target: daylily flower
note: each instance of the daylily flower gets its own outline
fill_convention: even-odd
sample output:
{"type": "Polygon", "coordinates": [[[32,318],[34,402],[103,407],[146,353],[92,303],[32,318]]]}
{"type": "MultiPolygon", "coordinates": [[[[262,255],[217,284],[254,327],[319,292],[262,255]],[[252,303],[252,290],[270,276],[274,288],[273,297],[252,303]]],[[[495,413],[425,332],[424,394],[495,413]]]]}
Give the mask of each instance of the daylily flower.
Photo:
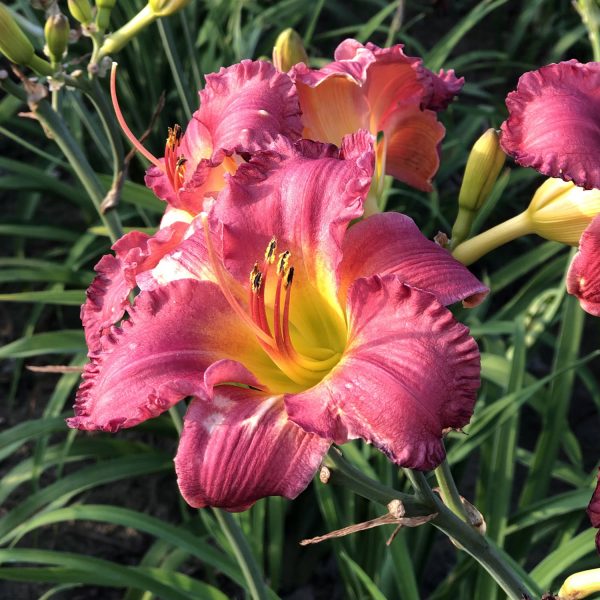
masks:
{"type": "Polygon", "coordinates": [[[445,133],[443,125],[437,121],[436,112],[445,109],[462,87],[464,78],[456,78],[453,70],[436,75],[424,67],[421,59],[405,55],[402,44],[383,49],[369,43],[365,46],[350,38],[340,44],[334,53],[335,61],[318,70],[309,69],[305,64],[299,64],[289,72],[295,81],[299,96],[304,128],[304,137],[339,145],[344,135],[364,129],[376,136],[383,131],[378,151],[381,163],[380,170],[420,190],[431,191],[431,180],[439,166],[439,145],[445,133]]]}
{"type": "MultiPolygon", "coordinates": [[[[600,528],[600,480],[599,480],[587,509],[587,513],[593,527],[600,528]]],[[[596,536],[596,547],[598,552],[600,552],[600,530],[596,536]]]]}
{"type": "Polygon", "coordinates": [[[357,437],[373,444],[397,464],[419,469],[431,469],[443,459],[442,433],[448,428],[461,428],[469,421],[479,383],[479,352],[466,327],[456,321],[444,305],[461,300],[470,305],[480,302],[488,290],[445,250],[424,238],[410,218],[392,213],[377,215],[347,227],[361,215],[373,172],[371,136],[364,132],[343,139],[340,147],[278,137],[267,152],[257,153],[231,176],[208,214],[202,212],[190,226],[185,240],[136,280],[141,291],[132,306],[125,306],[129,317],[103,335],[91,353],[69,425],[80,429],[116,431],[158,415],[185,397],[192,396],[175,462],[180,490],[192,507],[217,506],[242,511],[264,495],[296,496],[307,486],[332,442],[342,444],[357,437]]]}

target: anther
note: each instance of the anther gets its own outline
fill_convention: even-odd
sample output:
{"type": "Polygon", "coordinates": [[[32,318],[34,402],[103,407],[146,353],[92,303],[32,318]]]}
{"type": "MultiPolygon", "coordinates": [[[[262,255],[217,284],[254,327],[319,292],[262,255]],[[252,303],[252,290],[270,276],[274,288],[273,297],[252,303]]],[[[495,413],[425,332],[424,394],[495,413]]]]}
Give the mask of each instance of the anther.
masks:
{"type": "Polygon", "coordinates": [[[291,255],[290,251],[287,250],[280,254],[277,267],[277,272],[278,276],[283,276],[288,267],[289,261],[291,255]]]}
{"type": "Polygon", "coordinates": [[[181,127],[176,123],[172,128],[169,126],[168,131],[167,144],[170,149],[174,149],[179,146],[182,135],[182,131],[181,127]]]}
{"type": "Polygon", "coordinates": [[[252,291],[257,294],[261,288],[262,280],[262,274],[259,270],[254,276],[251,283],[252,287],[252,291]]]}
{"type": "Polygon", "coordinates": [[[270,264],[273,264],[275,258],[274,258],[277,245],[276,237],[273,237],[269,243],[265,252],[265,261],[270,264]]]}
{"type": "Polygon", "coordinates": [[[249,278],[250,282],[251,286],[252,285],[256,276],[259,272],[259,268],[258,263],[255,263],[252,270],[251,270],[249,278]]]}
{"type": "Polygon", "coordinates": [[[294,272],[294,268],[292,265],[287,271],[285,275],[284,286],[287,289],[291,284],[293,280],[294,272]]]}

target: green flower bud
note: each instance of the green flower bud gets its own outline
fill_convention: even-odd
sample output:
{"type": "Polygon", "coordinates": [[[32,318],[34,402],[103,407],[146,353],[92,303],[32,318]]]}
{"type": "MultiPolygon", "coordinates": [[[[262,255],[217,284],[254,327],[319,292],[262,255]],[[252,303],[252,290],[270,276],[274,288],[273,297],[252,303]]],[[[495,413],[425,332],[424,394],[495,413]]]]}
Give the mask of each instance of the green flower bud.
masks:
{"type": "Polygon", "coordinates": [[[168,16],[178,11],[186,6],[191,0],[149,0],[148,5],[155,16],[160,17],[168,16]]]}
{"type": "Polygon", "coordinates": [[[96,0],[97,11],[96,20],[96,24],[99,30],[103,31],[107,29],[109,25],[110,17],[111,12],[114,7],[116,3],[116,0],[96,0]]]}
{"type": "Polygon", "coordinates": [[[62,58],[68,45],[70,28],[69,27],[69,22],[66,16],[61,13],[57,13],[48,17],[44,29],[48,54],[53,63],[58,63],[62,58]]]}
{"type": "Polygon", "coordinates": [[[0,53],[4,54],[10,61],[16,64],[28,66],[35,70],[38,73],[44,75],[50,75],[53,71],[50,65],[35,54],[33,46],[15,21],[7,7],[2,3],[0,3],[0,53]]]}
{"type": "Polygon", "coordinates": [[[92,10],[89,0],[68,0],[68,7],[71,14],[79,23],[86,25],[92,22],[93,19],[92,10]]]}
{"type": "Polygon", "coordinates": [[[302,39],[298,33],[290,27],[279,34],[274,47],[272,61],[274,65],[279,71],[286,72],[296,64],[302,62],[308,65],[308,57],[303,44],[302,39]]]}

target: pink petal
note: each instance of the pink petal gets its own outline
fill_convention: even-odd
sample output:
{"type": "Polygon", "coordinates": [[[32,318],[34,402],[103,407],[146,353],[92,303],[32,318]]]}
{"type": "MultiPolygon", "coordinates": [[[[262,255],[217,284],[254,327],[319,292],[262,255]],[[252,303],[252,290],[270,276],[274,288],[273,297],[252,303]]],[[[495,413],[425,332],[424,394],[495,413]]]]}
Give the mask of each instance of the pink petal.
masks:
{"type": "Polygon", "coordinates": [[[225,150],[232,151],[241,147],[245,152],[253,152],[262,148],[278,135],[284,135],[294,140],[300,137],[302,128],[298,101],[292,81],[286,74],[277,71],[270,62],[244,60],[228,68],[223,68],[216,74],[206,75],[206,88],[200,92],[201,105],[198,114],[199,120],[206,125],[211,134],[214,151],[225,150]]]}
{"type": "Polygon", "coordinates": [[[132,232],[124,236],[113,245],[116,256],[105,255],[94,268],[98,274],[87,291],[87,299],[81,310],[81,318],[85,331],[88,347],[92,350],[96,349],[100,338],[107,329],[122,318],[125,310],[129,306],[128,295],[136,287],[136,277],[139,273],[154,268],[161,258],[180,243],[188,227],[186,223],[178,222],[160,230],[153,237],[139,232],[132,232]]]}
{"type": "MultiPolygon", "coordinates": [[[[587,513],[593,527],[600,528],[600,479],[597,484],[594,492],[587,509],[587,513]]],[[[596,536],[596,547],[598,552],[600,552],[600,530],[596,536]]]]}
{"type": "Polygon", "coordinates": [[[340,268],[341,276],[340,296],[344,301],[347,290],[356,279],[377,274],[381,275],[394,274],[403,282],[433,294],[441,304],[448,305],[461,300],[468,306],[474,306],[482,302],[488,292],[487,288],[447,251],[424,237],[412,219],[399,213],[382,213],[370,217],[354,225],[348,230],[343,243],[343,261],[340,268]]]}
{"type": "Polygon", "coordinates": [[[453,69],[446,71],[441,69],[438,75],[428,72],[430,78],[431,92],[425,107],[435,111],[440,111],[445,109],[461,91],[464,84],[464,77],[457,78],[453,69]]]}
{"type": "Polygon", "coordinates": [[[510,117],[503,123],[501,142],[503,149],[521,165],[534,168],[546,175],[564,179],[586,189],[600,188],[600,107],[600,63],[583,64],[571,59],[571,61],[548,65],[536,71],[525,73],[519,80],[517,89],[508,95],[506,101],[510,117]]]}
{"type": "Polygon", "coordinates": [[[219,197],[212,215],[223,222],[224,236],[224,259],[232,274],[246,286],[248,275],[255,261],[261,258],[271,237],[277,238],[279,251],[291,249],[293,264],[305,271],[309,280],[335,296],[337,267],[341,259],[342,239],[348,223],[362,214],[362,205],[370,186],[373,167],[372,139],[365,131],[345,139],[340,150],[332,146],[305,141],[293,145],[284,138],[280,138],[270,151],[254,156],[249,163],[241,165],[219,197]]]}
{"type": "Polygon", "coordinates": [[[444,457],[442,437],[445,428],[461,428],[469,422],[479,385],[479,352],[466,327],[454,320],[450,312],[439,304],[432,295],[405,285],[396,275],[358,279],[348,293],[349,326],[350,330],[347,348],[338,366],[318,385],[304,392],[286,397],[285,402],[289,418],[306,430],[339,443],[359,437],[373,444],[399,465],[423,470],[435,467],[444,457]]]}
{"type": "Polygon", "coordinates": [[[330,444],[327,440],[305,432],[287,419],[280,396],[266,396],[259,392],[232,386],[216,387],[211,401],[193,400],[185,417],[184,428],[175,462],[179,487],[184,498],[192,507],[216,506],[232,511],[243,511],[259,499],[266,496],[277,495],[294,498],[309,484],[330,444]]]}
{"type": "Polygon", "coordinates": [[[600,215],[595,217],[582,234],[579,244],[579,250],[571,262],[567,276],[567,291],[578,298],[584,311],[595,316],[600,316],[600,215]]]}
{"type": "Polygon", "coordinates": [[[101,349],[90,353],[91,362],[86,366],[75,404],[75,417],[68,420],[69,426],[88,430],[98,429],[112,431],[131,426],[161,413],[186,396],[203,394],[203,371],[216,361],[226,359],[240,360],[251,367],[258,364],[263,354],[254,337],[236,317],[220,291],[213,283],[190,280],[173,282],[153,292],[142,292],[128,311],[130,316],[119,328],[114,328],[100,340],[101,349]]]}

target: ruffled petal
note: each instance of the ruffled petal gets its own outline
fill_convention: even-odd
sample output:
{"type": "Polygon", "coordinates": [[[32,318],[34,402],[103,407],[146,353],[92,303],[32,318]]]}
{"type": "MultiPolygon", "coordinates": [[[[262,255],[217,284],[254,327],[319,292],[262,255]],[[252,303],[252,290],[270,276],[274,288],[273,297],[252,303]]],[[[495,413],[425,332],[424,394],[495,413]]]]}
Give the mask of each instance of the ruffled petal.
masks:
{"type": "Polygon", "coordinates": [[[534,168],[546,175],[564,179],[586,189],[600,188],[600,101],[600,63],[582,64],[574,60],[543,67],[539,70],[526,73],[519,79],[517,89],[508,95],[506,101],[510,116],[502,125],[501,145],[520,165],[534,168]]]}
{"type": "Polygon", "coordinates": [[[600,316],[600,216],[596,216],[583,233],[580,240],[578,252],[572,260],[567,276],[567,291],[578,298],[584,311],[595,316],[600,316]]]}
{"type": "Polygon", "coordinates": [[[184,419],[184,427],[175,463],[179,487],[184,498],[193,507],[217,506],[230,511],[243,511],[259,499],[267,496],[278,495],[293,499],[309,484],[331,442],[306,432],[288,420],[280,396],[266,396],[259,392],[233,386],[218,386],[210,401],[193,400],[184,419]]]}
{"type": "Polygon", "coordinates": [[[100,338],[108,328],[120,320],[129,304],[128,296],[136,286],[136,275],[155,267],[161,259],[181,242],[188,227],[187,223],[177,222],[160,230],[153,237],[139,232],[132,232],[124,236],[113,245],[115,256],[105,255],[94,268],[98,274],[87,291],[87,299],[81,310],[81,318],[85,331],[87,344],[92,352],[97,348],[100,338]]]}
{"type": "MultiPolygon", "coordinates": [[[[591,523],[593,527],[600,528],[600,478],[596,487],[587,509],[587,513],[591,523]]],[[[596,549],[600,554],[600,530],[596,536],[596,549]]]]}
{"type": "Polygon", "coordinates": [[[299,139],[302,129],[299,104],[293,84],[288,75],[277,71],[272,64],[264,61],[243,60],[239,63],[220,70],[217,74],[206,75],[206,87],[200,93],[200,107],[197,118],[210,130],[214,152],[222,150],[253,152],[264,147],[278,135],[286,136],[293,140],[299,139]]]}
{"type": "Polygon", "coordinates": [[[289,418],[306,430],[339,443],[358,437],[373,444],[399,465],[423,470],[435,467],[444,457],[442,436],[446,428],[461,428],[469,422],[479,385],[479,352],[466,327],[454,320],[450,312],[438,303],[432,295],[405,285],[396,275],[359,279],[348,293],[349,333],[348,345],[340,362],[320,384],[300,394],[286,396],[285,402],[289,418]]]}
{"type": "Polygon", "coordinates": [[[460,92],[463,86],[465,81],[464,77],[457,78],[453,69],[445,71],[442,68],[437,76],[429,71],[431,91],[426,103],[426,108],[436,111],[440,111],[446,109],[447,107],[460,92]]]}
{"type": "Polygon", "coordinates": [[[348,230],[343,243],[343,259],[340,269],[341,276],[340,295],[341,301],[345,302],[347,290],[356,279],[377,274],[381,275],[394,274],[405,283],[433,294],[442,305],[449,305],[461,300],[469,307],[475,306],[482,302],[489,290],[463,265],[454,259],[448,251],[424,237],[412,219],[400,213],[382,213],[370,217],[357,223],[348,230]]]}
{"type": "Polygon", "coordinates": [[[416,106],[402,106],[388,116],[386,122],[382,125],[385,137],[387,135],[386,173],[415,188],[424,191],[431,191],[432,187],[431,182],[439,166],[439,146],[445,134],[445,127],[437,121],[436,115],[433,111],[420,109],[416,106]]]}
{"type": "Polygon", "coordinates": [[[90,353],[91,362],[86,366],[75,404],[75,416],[67,421],[69,426],[81,429],[115,431],[121,428],[130,427],[161,413],[183,398],[203,393],[203,372],[214,362],[225,359],[241,360],[245,364],[256,368],[264,354],[247,328],[235,315],[217,286],[209,282],[184,280],[173,282],[153,292],[142,292],[129,310],[129,318],[119,328],[115,327],[100,340],[101,349],[90,353]]]}

